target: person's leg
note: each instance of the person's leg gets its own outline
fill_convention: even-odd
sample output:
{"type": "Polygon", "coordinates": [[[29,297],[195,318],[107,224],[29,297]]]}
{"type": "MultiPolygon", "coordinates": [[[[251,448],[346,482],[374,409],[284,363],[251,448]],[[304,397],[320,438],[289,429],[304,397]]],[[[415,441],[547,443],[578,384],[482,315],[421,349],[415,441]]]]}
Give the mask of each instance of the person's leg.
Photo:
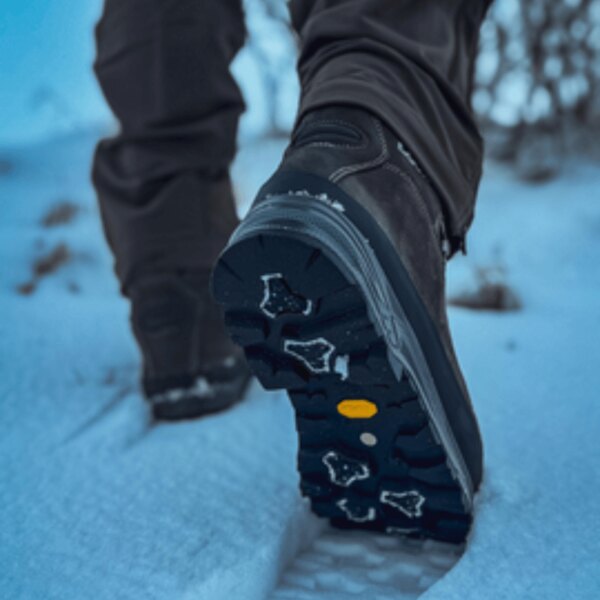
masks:
{"type": "Polygon", "coordinates": [[[237,222],[228,171],[235,153],[238,118],[245,107],[240,92],[228,68],[246,38],[240,0],[106,0],[103,15],[97,27],[97,55],[95,70],[105,96],[121,126],[116,135],[99,143],[96,155],[93,174],[107,237],[115,255],[117,273],[125,290],[137,271],[146,269],[210,267],[237,222]]]}
{"type": "Polygon", "coordinates": [[[293,24],[301,38],[301,53],[298,66],[302,87],[300,118],[313,109],[325,106],[351,104],[371,111],[392,129],[431,180],[443,203],[449,237],[454,251],[461,245],[472,219],[482,160],[482,142],[472,115],[470,99],[480,27],[492,0],[297,0],[290,3],[293,24]]]}
{"type": "Polygon", "coordinates": [[[293,20],[301,35],[300,75],[302,87],[300,114],[281,165],[263,188],[217,263],[213,278],[214,295],[225,308],[228,327],[245,349],[251,367],[266,388],[287,388],[296,411],[300,441],[299,466],[303,494],[309,496],[316,513],[343,527],[356,527],[463,542],[471,524],[474,495],[482,480],[482,443],[469,395],[454,352],[446,315],[444,280],[446,258],[461,247],[472,213],[481,165],[481,142],[468,106],[478,29],[487,3],[476,0],[292,0],[293,20]]]}
{"type": "Polygon", "coordinates": [[[206,380],[230,379],[222,363],[238,365],[240,357],[223,330],[219,311],[209,298],[208,283],[211,266],[238,222],[228,170],[235,153],[238,118],[245,105],[228,67],[245,40],[245,31],[241,0],[105,0],[104,11],[96,30],[97,44],[96,74],[109,104],[120,124],[117,134],[99,143],[92,171],[105,231],[115,258],[116,270],[124,293],[132,300],[132,325],[144,356],[144,388],[158,416],[188,416],[222,407],[233,397],[214,399],[214,388],[207,389],[206,380]]]}

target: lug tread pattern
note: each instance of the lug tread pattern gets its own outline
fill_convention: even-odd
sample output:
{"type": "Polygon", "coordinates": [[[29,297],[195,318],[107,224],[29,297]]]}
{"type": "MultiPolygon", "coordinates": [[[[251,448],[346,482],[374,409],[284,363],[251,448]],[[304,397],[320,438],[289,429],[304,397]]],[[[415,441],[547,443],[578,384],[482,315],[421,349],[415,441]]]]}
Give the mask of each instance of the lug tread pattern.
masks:
{"type": "Polygon", "coordinates": [[[298,468],[301,476],[300,491],[309,498],[315,514],[330,519],[335,527],[365,529],[412,537],[425,537],[461,544],[468,534],[472,519],[463,499],[461,488],[448,464],[445,450],[439,442],[414,381],[408,373],[395,374],[388,360],[386,343],[369,316],[369,309],[359,289],[323,252],[299,240],[264,234],[240,240],[227,249],[217,264],[213,278],[215,299],[224,306],[226,324],[234,340],[244,347],[250,367],[265,389],[286,389],[295,410],[299,441],[298,468]],[[265,300],[264,275],[280,274],[297,303],[304,298],[311,303],[311,314],[283,312],[273,319],[261,312],[260,305],[265,300]],[[318,361],[304,361],[284,350],[286,340],[326,348],[328,344],[314,342],[325,339],[335,350],[318,362],[328,366],[327,372],[314,372],[310,367],[318,361]],[[349,419],[338,412],[338,403],[345,399],[365,399],[377,405],[377,413],[370,418],[349,419]]]}

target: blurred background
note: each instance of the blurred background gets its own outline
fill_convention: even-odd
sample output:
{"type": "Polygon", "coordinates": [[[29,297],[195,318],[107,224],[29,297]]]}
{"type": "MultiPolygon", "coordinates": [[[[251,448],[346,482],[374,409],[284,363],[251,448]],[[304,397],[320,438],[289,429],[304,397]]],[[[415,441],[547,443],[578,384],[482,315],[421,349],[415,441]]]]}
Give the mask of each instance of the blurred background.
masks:
{"type": "MultiPolygon", "coordinates": [[[[493,157],[513,165],[524,178],[538,180],[555,175],[565,153],[583,153],[598,157],[600,110],[600,0],[527,0],[496,0],[481,33],[481,47],[473,104],[487,137],[489,154],[493,157]]],[[[31,0],[25,3],[14,0],[4,0],[0,8],[0,108],[0,145],[19,143],[88,128],[109,128],[110,117],[91,72],[94,53],[92,30],[101,10],[101,0],[72,3],[62,0],[31,0]]],[[[293,121],[297,84],[294,71],[295,44],[287,23],[287,10],[282,0],[246,0],[249,34],[248,45],[236,60],[234,71],[247,97],[249,109],[242,125],[241,137],[286,134],[293,121]]]]}
{"type": "MultiPolygon", "coordinates": [[[[597,455],[600,426],[600,344],[600,0],[496,0],[483,27],[473,103],[486,140],[487,159],[467,256],[458,256],[449,265],[450,323],[481,425],[486,448],[486,481],[478,502],[476,527],[465,555],[434,545],[399,546],[397,540],[333,533],[310,516],[296,489],[294,417],[285,397],[253,387],[246,401],[224,415],[176,425],[152,425],[138,389],[139,357],[129,330],[127,301],[120,297],[89,177],[92,152],[99,138],[116,130],[93,76],[94,30],[102,0],[0,0],[0,588],[6,598],[33,600],[136,599],[345,600],[356,595],[399,600],[427,595],[428,600],[600,598],[597,455]]],[[[239,133],[240,151],[232,172],[241,214],[281,156],[296,110],[295,42],[288,25],[284,0],[245,0],[249,40],[232,67],[248,102],[239,133]]]]}

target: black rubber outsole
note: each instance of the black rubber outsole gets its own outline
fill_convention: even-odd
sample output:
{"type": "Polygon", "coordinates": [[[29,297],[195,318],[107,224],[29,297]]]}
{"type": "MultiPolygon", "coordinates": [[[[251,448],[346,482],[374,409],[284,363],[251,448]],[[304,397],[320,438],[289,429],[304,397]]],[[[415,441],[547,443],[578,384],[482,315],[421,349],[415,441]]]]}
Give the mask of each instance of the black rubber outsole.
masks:
{"type": "Polygon", "coordinates": [[[244,348],[251,369],[266,389],[286,389],[295,409],[299,443],[298,466],[301,477],[301,492],[310,499],[313,511],[337,527],[365,529],[463,543],[471,527],[471,510],[424,402],[418,390],[422,388],[406,370],[398,375],[390,362],[387,342],[372,320],[373,309],[361,289],[318,244],[279,232],[257,233],[234,241],[219,259],[213,275],[213,294],[225,310],[225,322],[234,340],[244,348]]]}

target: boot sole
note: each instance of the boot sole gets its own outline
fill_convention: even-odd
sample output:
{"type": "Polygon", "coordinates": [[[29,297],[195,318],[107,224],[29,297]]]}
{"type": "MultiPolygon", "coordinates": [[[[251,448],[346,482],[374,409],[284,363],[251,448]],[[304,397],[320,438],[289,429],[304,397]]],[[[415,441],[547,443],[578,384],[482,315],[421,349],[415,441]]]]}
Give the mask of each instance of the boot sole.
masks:
{"type": "Polygon", "coordinates": [[[157,421],[174,421],[194,419],[224,411],[232,407],[242,399],[250,381],[250,374],[247,370],[226,381],[214,383],[202,383],[205,378],[199,377],[195,387],[187,388],[175,388],[161,393],[148,396],[147,400],[151,407],[153,416],[157,421]]]}
{"type": "Polygon", "coordinates": [[[234,341],[244,348],[251,370],[266,389],[286,389],[296,412],[296,425],[299,436],[298,464],[301,493],[310,499],[313,511],[337,527],[367,529],[413,537],[425,537],[456,543],[464,542],[472,522],[473,484],[445,413],[427,361],[400,299],[411,295],[396,293],[369,242],[345,215],[343,208],[323,197],[300,194],[273,195],[254,207],[240,226],[217,263],[213,275],[213,295],[225,310],[225,323],[234,341]]]}

